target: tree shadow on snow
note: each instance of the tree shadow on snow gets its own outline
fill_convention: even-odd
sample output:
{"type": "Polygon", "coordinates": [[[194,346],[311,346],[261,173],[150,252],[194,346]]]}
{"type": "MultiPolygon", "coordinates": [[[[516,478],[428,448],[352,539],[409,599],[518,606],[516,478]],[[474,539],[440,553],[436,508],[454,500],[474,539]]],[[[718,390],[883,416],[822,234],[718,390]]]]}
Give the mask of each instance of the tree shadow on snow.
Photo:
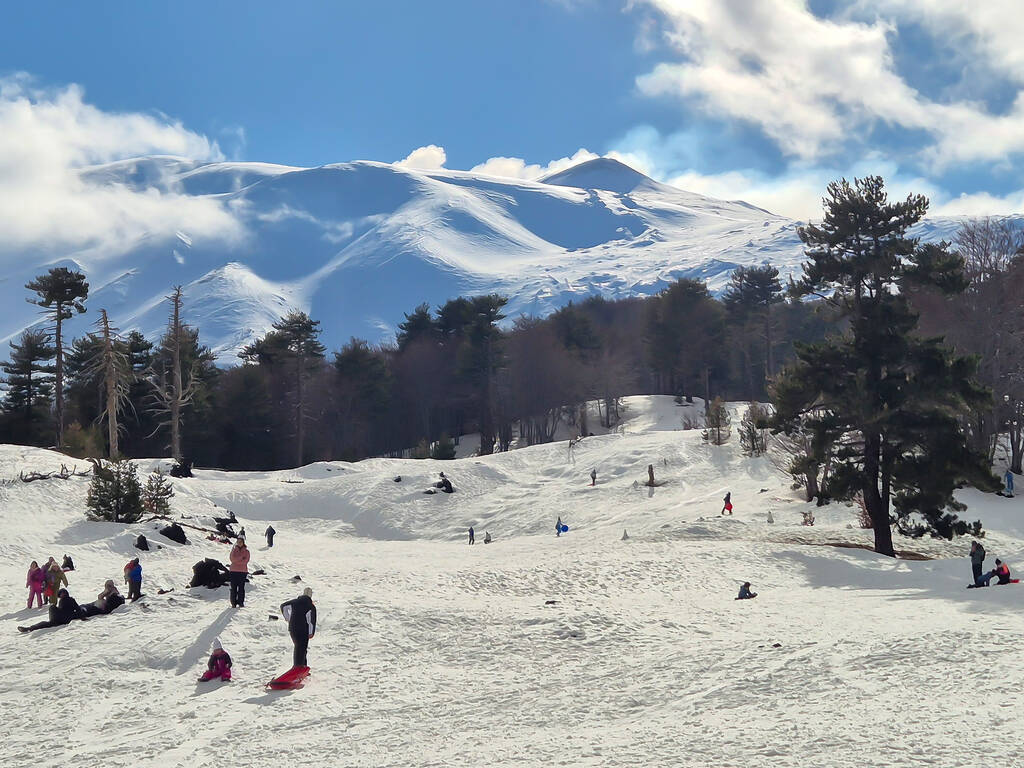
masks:
{"type": "Polygon", "coordinates": [[[198,663],[209,654],[212,642],[225,629],[236,609],[229,607],[224,609],[221,613],[208,628],[201,632],[192,645],[184,651],[175,673],[179,676],[186,673],[189,669],[195,668],[198,663]]]}

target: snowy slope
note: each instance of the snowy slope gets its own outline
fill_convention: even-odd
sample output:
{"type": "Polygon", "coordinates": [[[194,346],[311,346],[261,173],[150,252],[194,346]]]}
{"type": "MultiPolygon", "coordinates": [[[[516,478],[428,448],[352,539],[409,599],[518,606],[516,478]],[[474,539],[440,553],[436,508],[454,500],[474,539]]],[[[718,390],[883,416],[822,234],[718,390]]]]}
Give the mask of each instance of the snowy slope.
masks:
{"type": "MultiPolygon", "coordinates": [[[[1024,715],[1024,663],[1019,654],[1024,586],[963,590],[970,571],[965,542],[901,541],[896,545],[939,557],[928,561],[893,560],[824,543],[869,542],[847,506],[826,507],[813,529],[799,525],[802,504],[768,461],[744,459],[734,446],[704,447],[697,431],[678,431],[683,412],[667,398],[630,398],[623,428],[579,443],[571,460],[566,442],[451,462],[385,460],[325,463],[273,474],[200,471],[195,479],[175,482],[174,512],[194,523],[228,505],[247,527],[256,568],[244,610],[229,609],[226,592],[184,591],[192,563],[206,555],[226,560],[228,547],[196,537],[188,547],[166,542],[147,526],[85,523],[82,514],[87,479],[18,483],[0,488],[0,597],[7,607],[0,623],[0,732],[7,764],[19,768],[65,765],[214,768],[228,764],[281,768],[296,766],[831,766],[932,765],[1016,764],[1024,715]],[[164,548],[142,555],[148,597],[105,617],[21,636],[14,628],[39,614],[22,608],[27,560],[71,553],[80,569],[70,575],[72,594],[87,600],[135,554],[130,542],[141,531],[164,548]],[[262,683],[289,665],[290,644],[282,623],[267,617],[304,585],[312,585],[321,623],[309,650],[313,676],[302,692],[266,693],[262,683]],[[194,683],[217,636],[235,659],[235,681],[227,685],[194,683]],[[441,468],[456,482],[456,494],[423,495],[422,490],[441,468]],[[466,547],[464,535],[469,524],[496,537],[493,544],[466,547]],[[665,486],[634,488],[650,462],[665,486]],[[749,578],[759,599],[735,603],[737,585],[749,578]],[[269,551],[259,535],[269,521],[280,533],[269,551]],[[731,490],[736,515],[719,516],[724,491],[731,490]],[[561,539],[551,535],[557,514],[572,527],[561,539]],[[590,468],[598,469],[598,485],[589,487],[590,468]]],[[[988,555],[1022,566],[1024,502],[966,492],[963,498],[986,523],[988,555]]],[[[2,446],[0,476],[58,467],[63,457],[36,449],[2,446]]]]}
{"type": "MultiPolygon", "coordinates": [[[[681,276],[706,280],[713,292],[722,290],[736,265],[775,264],[785,276],[797,270],[802,259],[795,222],[744,203],[716,200],[661,184],[612,159],[595,159],[532,183],[454,171],[424,171],[375,162],[354,162],[307,169],[261,163],[216,163],[201,165],[175,157],[147,157],[86,169],[81,178],[90,185],[201,197],[232,217],[240,236],[227,239],[180,230],[172,237],[148,236],[115,253],[89,242],[73,253],[0,251],[6,279],[0,282],[0,341],[12,337],[39,318],[25,300],[24,284],[50,265],[84,269],[91,283],[90,307],[107,308],[116,324],[156,338],[166,325],[165,295],[175,283],[185,285],[187,317],[225,362],[288,309],[302,309],[322,321],[328,347],[338,347],[354,335],[375,341],[392,336],[404,313],[424,301],[435,305],[455,296],[498,291],[511,297],[507,315],[541,314],[591,295],[614,297],[653,294],[681,276]]],[[[922,228],[925,237],[951,237],[957,222],[941,219],[922,228]]],[[[73,321],[77,333],[95,317],[73,321]]]]}

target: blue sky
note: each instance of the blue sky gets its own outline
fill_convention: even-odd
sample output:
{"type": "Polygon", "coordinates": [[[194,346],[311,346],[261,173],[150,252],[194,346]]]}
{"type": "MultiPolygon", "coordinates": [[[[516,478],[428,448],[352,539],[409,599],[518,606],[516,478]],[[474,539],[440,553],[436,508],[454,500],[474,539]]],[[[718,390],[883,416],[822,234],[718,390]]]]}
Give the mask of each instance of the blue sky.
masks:
{"type": "Polygon", "coordinates": [[[67,167],[149,152],[309,165],[365,159],[529,177],[602,153],[617,157],[664,181],[713,196],[740,198],[801,219],[817,215],[825,183],[836,176],[882,172],[898,195],[917,190],[931,196],[935,212],[973,214],[1018,212],[1024,205],[1021,159],[1024,148],[1024,47],[1024,21],[1016,0],[990,0],[976,5],[950,0],[472,0],[344,2],[207,2],[9,3],[0,32],[0,176],[12,165],[33,176],[32,157],[56,174],[55,153],[67,167]]]}

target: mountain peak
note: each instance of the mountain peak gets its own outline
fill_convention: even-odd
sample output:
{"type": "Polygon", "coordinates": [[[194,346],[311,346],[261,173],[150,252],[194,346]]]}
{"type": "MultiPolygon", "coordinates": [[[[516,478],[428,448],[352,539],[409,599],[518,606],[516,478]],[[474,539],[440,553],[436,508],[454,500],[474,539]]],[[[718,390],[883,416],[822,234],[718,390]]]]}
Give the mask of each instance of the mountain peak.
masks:
{"type": "Polygon", "coordinates": [[[600,157],[580,163],[567,169],[542,177],[539,181],[546,184],[575,187],[586,189],[598,189],[624,194],[631,192],[639,188],[657,189],[663,186],[649,177],[629,166],[615,159],[607,157],[600,157]]]}

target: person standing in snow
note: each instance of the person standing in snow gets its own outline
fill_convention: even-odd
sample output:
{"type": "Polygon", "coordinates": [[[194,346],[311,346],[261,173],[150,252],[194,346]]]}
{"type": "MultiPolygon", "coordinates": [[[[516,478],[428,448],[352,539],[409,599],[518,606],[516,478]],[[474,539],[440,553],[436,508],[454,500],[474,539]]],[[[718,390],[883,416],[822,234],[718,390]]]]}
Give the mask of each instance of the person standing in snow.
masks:
{"type": "Polygon", "coordinates": [[[727,513],[732,516],[733,511],[733,507],[731,501],[731,491],[725,495],[723,500],[724,504],[721,514],[724,515],[727,513]]]}
{"type": "Polygon", "coordinates": [[[560,515],[557,519],[555,528],[556,530],[556,536],[560,537],[562,530],[562,526],[563,524],[561,520],[560,515]]]}
{"type": "Polygon", "coordinates": [[[58,599],[58,594],[62,584],[65,588],[69,586],[67,578],[64,572],[51,556],[46,571],[46,585],[44,593],[52,606],[56,606],[58,599]]]}
{"type": "Polygon", "coordinates": [[[229,570],[230,590],[230,601],[232,607],[244,608],[245,594],[245,584],[248,571],[248,565],[250,557],[250,553],[246,546],[244,538],[238,537],[230,553],[230,566],[229,570]]]}
{"type": "Polygon", "coordinates": [[[596,469],[592,469],[591,474],[590,472],[591,482],[591,486],[595,486],[596,484],[596,478],[597,476],[596,469]]]}
{"type": "Polygon", "coordinates": [[[293,667],[303,667],[308,669],[307,655],[308,643],[314,636],[316,627],[317,613],[316,608],[312,600],[312,589],[307,587],[299,597],[281,604],[280,608],[283,616],[288,623],[289,633],[293,642],[293,667]]]}
{"type": "Polygon", "coordinates": [[[43,592],[45,588],[46,580],[46,574],[36,561],[32,561],[27,573],[26,586],[29,590],[27,607],[32,609],[34,600],[38,600],[38,607],[43,607],[43,592]]]}
{"type": "Polygon", "coordinates": [[[469,538],[468,544],[473,545],[475,542],[475,534],[474,530],[471,525],[468,530],[469,538]]]}
{"type": "Polygon", "coordinates": [[[757,593],[753,593],[751,590],[751,582],[745,582],[741,587],[737,598],[734,599],[739,600],[757,598],[757,593]]]}
{"type": "Polygon", "coordinates": [[[1012,497],[1013,497],[1014,493],[1014,477],[1012,471],[1009,469],[1007,469],[1004,475],[1005,484],[1006,488],[1006,495],[1012,497]]]}
{"type": "Polygon", "coordinates": [[[231,674],[232,660],[230,656],[223,648],[219,638],[215,638],[212,643],[211,655],[208,661],[207,669],[199,679],[200,682],[206,682],[218,677],[223,681],[226,682],[231,680],[231,674]]]}
{"type": "Polygon", "coordinates": [[[265,534],[268,548],[273,548],[273,541],[276,531],[272,526],[273,525],[268,525],[265,534]]]}
{"type": "Polygon", "coordinates": [[[127,598],[133,602],[141,597],[142,569],[139,558],[133,558],[123,567],[124,579],[128,586],[127,598]]]}
{"type": "Polygon", "coordinates": [[[977,541],[972,541],[970,552],[970,558],[972,567],[973,579],[974,584],[979,584],[983,573],[983,564],[985,557],[985,548],[977,541]]]}

